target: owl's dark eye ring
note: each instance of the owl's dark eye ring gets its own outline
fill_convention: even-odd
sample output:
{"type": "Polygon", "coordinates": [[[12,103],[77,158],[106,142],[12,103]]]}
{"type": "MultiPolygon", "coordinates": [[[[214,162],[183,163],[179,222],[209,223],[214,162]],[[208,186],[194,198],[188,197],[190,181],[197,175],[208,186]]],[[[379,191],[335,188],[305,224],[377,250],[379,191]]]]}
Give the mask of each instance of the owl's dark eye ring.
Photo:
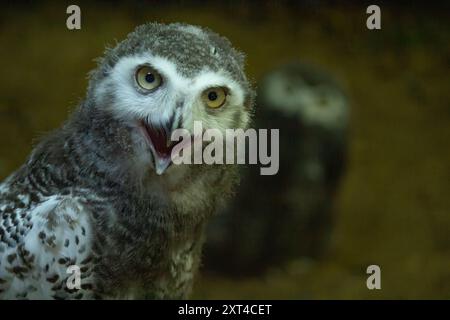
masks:
{"type": "Polygon", "coordinates": [[[139,86],[143,89],[149,91],[153,91],[159,87],[162,83],[162,78],[160,74],[150,66],[142,66],[137,69],[135,76],[136,81],[139,86]]]}
{"type": "Polygon", "coordinates": [[[206,89],[202,94],[202,99],[205,104],[210,108],[214,109],[222,107],[225,104],[227,96],[227,91],[225,88],[221,87],[214,87],[212,88],[206,89]]]}

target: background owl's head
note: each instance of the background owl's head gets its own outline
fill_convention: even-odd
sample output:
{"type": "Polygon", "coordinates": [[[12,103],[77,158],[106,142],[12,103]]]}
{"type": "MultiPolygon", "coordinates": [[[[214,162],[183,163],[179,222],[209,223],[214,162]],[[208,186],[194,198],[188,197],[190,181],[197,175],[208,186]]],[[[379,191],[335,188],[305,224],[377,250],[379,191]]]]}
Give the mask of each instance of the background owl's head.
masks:
{"type": "Polygon", "coordinates": [[[204,130],[214,128],[223,131],[228,128],[244,128],[248,125],[254,94],[244,73],[244,56],[234,49],[228,40],[208,30],[199,27],[183,24],[171,24],[167,25],[151,23],[138,27],[114,48],[106,50],[105,56],[99,60],[98,68],[91,72],[86,104],[83,108],[91,115],[105,120],[105,126],[111,126],[111,122],[121,130],[119,140],[125,140],[124,147],[120,151],[127,150],[139,166],[153,167],[157,174],[162,174],[171,164],[170,157],[171,151],[175,144],[169,140],[174,129],[183,128],[192,132],[194,121],[201,121],[204,130]]]}
{"type": "Polygon", "coordinates": [[[344,92],[333,78],[327,73],[313,66],[295,62],[284,65],[273,70],[266,75],[261,81],[258,92],[258,104],[264,107],[266,112],[271,112],[282,113],[288,116],[297,117],[300,122],[305,126],[312,126],[331,131],[345,129],[348,123],[348,100],[344,92]]]}

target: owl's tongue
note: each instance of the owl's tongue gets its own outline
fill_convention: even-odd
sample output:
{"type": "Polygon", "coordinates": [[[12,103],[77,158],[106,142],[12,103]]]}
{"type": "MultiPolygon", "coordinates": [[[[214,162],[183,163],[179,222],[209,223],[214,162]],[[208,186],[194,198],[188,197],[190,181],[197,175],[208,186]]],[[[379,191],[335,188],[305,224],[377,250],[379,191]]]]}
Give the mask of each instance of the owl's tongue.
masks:
{"type": "Polygon", "coordinates": [[[146,132],[147,138],[149,139],[153,149],[155,165],[155,170],[158,175],[162,174],[171,164],[171,152],[176,143],[171,141],[169,133],[164,127],[155,127],[143,122],[143,126],[146,132]]]}
{"type": "Polygon", "coordinates": [[[162,157],[170,157],[171,151],[173,149],[173,145],[168,136],[165,129],[161,128],[147,128],[147,131],[150,138],[157,154],[162,157]]]}

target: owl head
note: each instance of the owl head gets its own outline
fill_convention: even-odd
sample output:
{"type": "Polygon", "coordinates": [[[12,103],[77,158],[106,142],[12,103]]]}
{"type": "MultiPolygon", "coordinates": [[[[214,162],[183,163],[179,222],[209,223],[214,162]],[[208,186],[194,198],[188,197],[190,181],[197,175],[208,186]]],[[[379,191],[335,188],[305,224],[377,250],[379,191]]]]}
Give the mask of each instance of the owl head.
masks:
{"type": "Polygon", "coordinates": [[[149,23],[138,27],[116,46],[106,50],[104,57],[98,60],[98,67],[91,72],[87,96],[81,112],[87,118],[94,136],[105,141],[106,157],[121,158],[139,172],[150,169],[158,175],[164,174],[171,164],[171,151],[177,142],[171,141],[171,133],[177,129],[185,129],[192,133],[194,121],[201,121],[203,130],[211,129],[246,128],[249,122],[254,98],[254,93],[244,71],[244,56],[232,47],[228,40],[207,29],[185,24],[168,24],[149,23]]]}
{"type": "Polygon", "coordinates": [[[305,127],[318,127],[325,130],[335,131],[339,131],[346,128],[348,123],[348,100],[344,92],[334,79],[325,72],[315,67],[301,63],[290,63],[274,69],[267,74],[261,81],[258,91],[258,104],[268,109],[266,111],[280,112],[288,116],[297,117],[305,127]]]}

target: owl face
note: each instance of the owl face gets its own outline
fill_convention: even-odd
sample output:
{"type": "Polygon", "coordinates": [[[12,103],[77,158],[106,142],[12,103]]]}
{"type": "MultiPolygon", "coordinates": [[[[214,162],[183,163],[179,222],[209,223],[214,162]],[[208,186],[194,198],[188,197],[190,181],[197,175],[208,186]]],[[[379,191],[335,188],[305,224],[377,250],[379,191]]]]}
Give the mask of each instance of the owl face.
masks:
{"type": "Polygon", "coordinates": [[[228,128],[244,128],[248,125],[252,98],[251,90],[243,71],[241,58],[226,40],[212,33],[193,26],[177,25],[148,25],[139,29],[109,54],[113,57],[120,55],[113,60],[105,60],[100,68],[101,72],[94,75],[95,83],[90,85],[94,104],[99,111],[108,113],[129,129],[135,155],[139,156],[140,162],[153,167],[158,174],[162,174],[171,164],[171,151],[176,144],[170,138],[173,131],[177,129],[186,129],[193,133],[194,121],[201,121],[204,130],[212,128],[223,131],[228,128]],[[147,42],[148,37],[153,40],[147,42]]]}
{"type": "Polygon", "coordinates": [[[274,108],[289,114],[296,115],[305,125],[312,126],[318,126],[325,129],[338,130],[346,127],[348,115],[348,101],[341,89],[327,77],[316,70],[297,65],[282,68],[271,73],[264,79],[263,84],[259,93],[265,107],[274,108]]]}

